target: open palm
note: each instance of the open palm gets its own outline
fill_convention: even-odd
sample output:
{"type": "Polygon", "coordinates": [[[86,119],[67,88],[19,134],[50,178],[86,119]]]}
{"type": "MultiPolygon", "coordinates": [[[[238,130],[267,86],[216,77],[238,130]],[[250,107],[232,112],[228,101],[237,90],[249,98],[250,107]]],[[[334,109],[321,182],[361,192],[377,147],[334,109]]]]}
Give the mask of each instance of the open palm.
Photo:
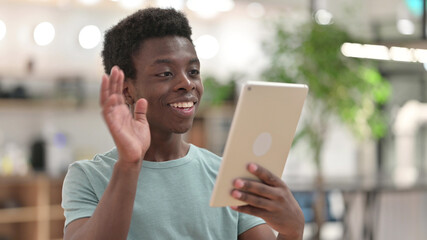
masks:
{"type": "Polygon", "coordinates": [[[135,108],[133,117],[125,101],[122,93],[123,89],[124,73],[116,66],[112,68],[110,76],[104,75],[102,78],[100,97],[100,102],[102,109],[102,114],[116,145],[118,152],[120,161],[131,162],[138,162],[143,158],[150,145],[150,134],[149,125],[146,116],[148,102],[144,99],[139,99],[135,104],[135,108]]]}

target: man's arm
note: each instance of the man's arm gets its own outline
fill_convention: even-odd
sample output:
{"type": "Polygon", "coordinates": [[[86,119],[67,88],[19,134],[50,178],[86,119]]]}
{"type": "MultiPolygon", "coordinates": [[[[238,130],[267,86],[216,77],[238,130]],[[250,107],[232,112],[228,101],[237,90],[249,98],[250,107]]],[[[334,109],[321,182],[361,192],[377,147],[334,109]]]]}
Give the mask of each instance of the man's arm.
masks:
{"type": "Polygon", "coordinates": [[[142,164],[142,160],[150,144],[150,133],[148,123],[146,118],[147,106],[147,101],[144,99],[140,99],[136,102],[134,116],[130,113],[129,109],[126,105],[122,93],[123,89],[124,73],[117,67],[113,67],[110,76],[104,75],[102,81],[100,96],[100,103],[103,109],[102,114],[116,145],[119,157],[114,167],[112,176],[108,185],[93,214],[90,218],[83,218],[72,222],[65,228],[64,239],[67,240],[76,239],[81,240],[88,239],[92,240],[103,239],[111,239],[115,240],[126,239],[129,231],[139,175],[142,164]]]}
{"type": "Polygon", "coordinates": [[[64,240],[71,240],[76,239],[80,240],[89,239],[93,240],[100,239],[113,239],[115,240],[126,239],[129,229],[133,208],[140,166],[136,165],[126,165],[118,161],[115,165],[111,179],[99,203],[92,216],[93,217],[79,219],[72,222],[65,228],[64,240]]]}
{"type": "MultiPolygon", "coordinates": [[[[252,163],[248,165],[248,171],[259,178],[261,182],[242,179],[236,179],[233,184],[235,189],[232,191],[231,195],[236,198],[249,204],[237,207],[230,207],[233,209],[240,212],[256,216],[264,219],[269,226],[278,232],[277,240],[298,240],[302,239],[304,226],[304,217],[301,209],[286,184],[279,178],[266,169],[258,165],[252,163]]],[[[276,239],[270,228],[264,224],[255,227],[247,231],[239,236],[239,240],[271,239],[276,239]]]]}
{"type": "Polygon", "coordinates": [[[238,239],[241,240],[260,240],[258,239],[267,240],[301,240],[302,238],[302,233],[297,233],[296,232],[294,236],[288,236],[286,237],[280,234],[276,237],[271,228],[266,224],[263,224],[256,226],[239,235],[238,239]]]}
{"type": "Polygon", "coordinates": [[[271,229],[267,224],[260,224],[262,225],[258,225],[250,229],[239,235],[238,240],[260,240],[258,239],[267,240],[273,240],[277,238],[271,229]]]}

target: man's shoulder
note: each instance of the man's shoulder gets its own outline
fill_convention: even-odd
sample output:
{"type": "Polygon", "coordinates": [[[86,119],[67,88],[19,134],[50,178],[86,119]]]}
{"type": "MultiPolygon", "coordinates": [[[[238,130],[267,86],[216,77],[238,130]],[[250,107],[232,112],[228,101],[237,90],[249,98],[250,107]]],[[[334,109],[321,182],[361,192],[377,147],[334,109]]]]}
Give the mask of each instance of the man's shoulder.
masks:
{"type": "Polygon", "coordinates": [[[98,171],[105,172],[111,172],[114,165],[117,161],[118,157],[117,149],[115,147],[110,150],[104,153],[96,154],[93,158],[89,160],[89,159],[80,160],[76,161],[70,165],[70,168],[81,168],[83,171],[88,172],[98,171]]]}
{"type": "Polygon", "coordinates": [[[198,161],[197,162],[203,166],[205,167],[203,168],[211,169],[216,175],[220,166],[222,158],[216,154],[212,152],[207,149],[199,147],[193,145],[194,149],[194,153],[193,157],[196,157],[198,161]]]}
{"type": "Polygon", "coordinates": [[[212,152],[207,149],[199,147],[195,145],[192,145],[192,147],[196,150],[194,151],[199,157],[206,158],[219,162],[220,162],[222,158],[216,154],[212,152]]]}

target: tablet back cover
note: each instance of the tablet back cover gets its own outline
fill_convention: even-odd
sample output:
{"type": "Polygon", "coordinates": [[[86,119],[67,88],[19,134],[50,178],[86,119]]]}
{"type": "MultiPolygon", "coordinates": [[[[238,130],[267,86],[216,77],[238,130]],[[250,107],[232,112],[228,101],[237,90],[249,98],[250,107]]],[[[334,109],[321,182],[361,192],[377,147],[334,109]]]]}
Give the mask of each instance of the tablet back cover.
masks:
{"type": "Polygon", "coordinates": [[[223,158],[212,194],[211,199],[210,206],[215,207],[244,205],[245,203],[231,197],[230,194],[233,188],[232,183],[235,178],[258,179],[253,175],[246,170],[247,163],[254,162],[268,169],[277,176],[281,177],[294,136],[308,90],[308,86],[301,84],[275,83],[267,82],[248,82],[243,87],[238,101],[225,147],[223,158]]]}

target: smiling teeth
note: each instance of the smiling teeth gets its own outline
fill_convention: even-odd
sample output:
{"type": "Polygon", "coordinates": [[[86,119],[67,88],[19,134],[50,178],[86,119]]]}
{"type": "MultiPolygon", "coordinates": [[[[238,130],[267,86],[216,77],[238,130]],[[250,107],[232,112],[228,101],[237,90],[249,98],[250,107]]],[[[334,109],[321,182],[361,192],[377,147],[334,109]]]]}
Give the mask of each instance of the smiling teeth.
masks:
{"type": "Polygon", "coordinates": [[[180,102],[179,103],[175,103],[169,104],[173,107],[178,108],[189,108],[193,106],[195,104],[192,102],[180,102]]]}

